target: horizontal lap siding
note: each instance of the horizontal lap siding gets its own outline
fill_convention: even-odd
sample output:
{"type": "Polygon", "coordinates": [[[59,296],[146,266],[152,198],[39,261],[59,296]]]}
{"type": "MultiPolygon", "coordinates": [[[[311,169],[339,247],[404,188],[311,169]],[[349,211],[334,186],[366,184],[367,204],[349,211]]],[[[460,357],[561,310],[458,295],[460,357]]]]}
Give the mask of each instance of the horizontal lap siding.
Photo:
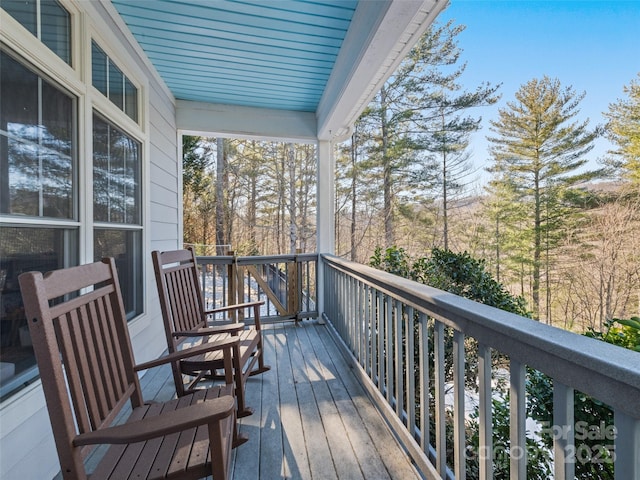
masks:
{"type": "MultiPolygon", "coordinates": [[[[182,242],[179,236],[181,230],[178,225],[179,219],[179,205],[182,200],[179,196],[180,169],[177,160],[178,149],[176,136],[175,107],[164,95],[162,89],[156,84],[151,84],[149,89],[150,99],[150,108],[149,112],[150,124],[150,207],[149,211],[151,223],[150,230],[151,250],[163,250],[179,248],[182,242]]],[[[156,296],[154,279],[147,278],[147,288],[153,290],[153,296],[156,296]]],[[[156,314],[160,313],[158,308],[156,314]]]]}

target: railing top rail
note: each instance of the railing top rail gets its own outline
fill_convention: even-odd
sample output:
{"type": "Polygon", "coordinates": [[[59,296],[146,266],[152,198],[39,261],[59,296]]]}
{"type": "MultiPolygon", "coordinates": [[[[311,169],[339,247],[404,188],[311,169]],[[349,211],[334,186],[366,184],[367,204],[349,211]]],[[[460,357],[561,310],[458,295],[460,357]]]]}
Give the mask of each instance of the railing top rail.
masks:
{"type": "Polygon", "coordinates": [[[549,325],[492,307],[367,266],[353,262],[332,255],[322,255],[323,262],[396,299],[419,310],[497,350],[546,374],[568,386],[575,388],[635,417],[640,419],[640,354],[602,341],[557,328],[549,325]]]}
{"type": "Polygon", "coordinates": [[[197,256],[198,263],[204,263],[218,265],[227,265],[232,263],[236,263],[239,265],[252,265],[259,264],[282,263],[297,261],[315,261],[319,258],[317,253],[302,253],[300,254],[287,254],[260,256],[232,256],[228,255],[220,256],[197,256]]]}

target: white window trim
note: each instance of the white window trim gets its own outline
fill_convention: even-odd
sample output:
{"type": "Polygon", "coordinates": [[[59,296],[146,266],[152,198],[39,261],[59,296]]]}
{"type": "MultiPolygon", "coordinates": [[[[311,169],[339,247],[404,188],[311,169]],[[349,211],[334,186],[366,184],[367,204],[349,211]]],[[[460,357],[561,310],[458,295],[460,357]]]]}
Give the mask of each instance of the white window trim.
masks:
{"type": "MultiPolygon", "coordinates": [[[[113,38],[111,31],[107,31],[108,37],[102,34],[102,29],[94,22],[87,22],[84,29],[85,37],[83,52],[84,76],[86,80],[86,103],[84,111],[84,124],[87,128],[85,149],[86,167],[82,183],[87,190],[87,199],[93,199],[93,144],[92,139],[94,111],[141,145],[141,170],[140,175],[141,197],[140,224],[133,225],[125,224],[110,224],[102,222],[95,222],[93,218],[93,202],[87,202],[84,221],[87,228],[83,236],[85,244],[82,252],[87,256],[83,264],[92,261],[94,257],[93,240],[93,229],[98,228],[112,228],[142,231],[142,279],[143,291],[142,312],[128,322],[130,326],[146,317],[150,310],[148,286],[149,275],[147,261],[151,254],[150,223],[150,155],[149,82],[145,73],[131,55],[127,47],[128,37],[118,42],[108,41],[107,38],[113,38]],[[101,92],[92,85],[92,40],[96,43],[116,66],[122,71],[137,89],[138,117],[137,123],[101,92]]],[[[95,7],[89,3],[88,8],[95,7]]]]}

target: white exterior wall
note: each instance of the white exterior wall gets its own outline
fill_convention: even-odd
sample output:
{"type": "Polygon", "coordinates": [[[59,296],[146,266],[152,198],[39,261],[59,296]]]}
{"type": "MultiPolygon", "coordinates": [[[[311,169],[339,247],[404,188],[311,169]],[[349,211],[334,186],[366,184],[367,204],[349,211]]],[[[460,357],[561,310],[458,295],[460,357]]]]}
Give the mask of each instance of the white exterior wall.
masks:
{"type": "MultiPolygon", "coordinates": [[[[86,50],[73,58],[86,62],[89,57],[91,37],[95,37],[134,82],[140,84],[142,137],[143,153],[143,257],[145,268],[144,314],[131,321],[130,328],[136,361],[141,362],[157,357],[166,349],[166,343],[151,260],[151,251],[155,249],[167,250],[181,246],[181,227],[179,223],[181,208],[181,168],[178,155],[176,127],[175,100],[154,74],[146,61],[138,54],[142,51],[131,42],[130,32],[121,32],[122,25],[112,20],[112,5],[104,6],[96,2],[60,0],[73,14],[74,47],[86,50]]],[[[0,480],[52,479],[59,472],[59,465],[40,381],[37,381],[0,403],[0,480]]],[[[55,64],[57,60],[38,59],[36,55],[47,55],[37,40],[12,27],[16,24],[2,12],[2,40],[28,61],[43,70],[57,82],[67,87],[63,72],[46,71],[48,62],[55,64]],[[34,45],[19,47],[25,41],[34,45]]],[[[79,119],[81,124],[91,113],[92,87],[83,80],[90,78],[91,66],[82,64],[77,75],[69,79],[70,90],[78,96],[79,119]]],[[[87,157],[91,134],[80,124],[79,164],[81,189],[91,178],[91,159],[87,157]]],[[[83,264],[92,259],[92,247],[86,239],[86,228],[81,226],[80,259],[83,264]]]]}

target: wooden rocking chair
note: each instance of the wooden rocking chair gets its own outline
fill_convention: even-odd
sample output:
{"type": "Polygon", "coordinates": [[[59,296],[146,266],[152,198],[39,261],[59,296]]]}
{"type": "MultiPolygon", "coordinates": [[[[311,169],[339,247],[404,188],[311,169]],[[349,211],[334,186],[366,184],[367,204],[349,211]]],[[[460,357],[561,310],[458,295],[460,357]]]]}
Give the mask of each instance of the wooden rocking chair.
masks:
{"type": "MultiPolygon", "coordinates": [[[[235,374],[238,416],[242,417],[252,414],[253,410],[245,404],[245,385],[248,377],[268,371],[270,367],[264,364],[262,336],[259,311],[263,301],[238,304],[212,310],[205,310],[203,293],[200,286],[198,269],[194,250],[190,249],[163,252],[153,251],[152,255],[169,353],[180,351],[181,344],[189,338],[200,337],[203,343],[231,337],[239,340],[233,351],[233,366],[235,374]],[[231,322],[223,322],[219,325],[209,321],[215,314],[242,310],[253,307],[255,327],[245,328],[244,324],[237,321],[237,317],[231,322]]],[[[210,352],[201,355],[183,359],[172,363],[175,385],[179,396],[196,391],[199,382],[207,378],[216,378],[216,372],[224,368],[223,359],[219,352],[210,352]],[[185,387],[183,375],[191,376],[192,380],[185,387]]]]}
{"type": "Polygon", "coordinates": [[[95,444],[111,444],[91,475],[91,479],[162,478],[196,479],[212,475],[215,480],[228,479],[232,447],[245,440],[237,436],[233,379],[229,376],[226,384],[163,403],[144,405],[137,372],[191,355],[210,350],[220,352],[227,368],[231,371],[232,348],[238,343],[234,338],[197,347],[191,352],[181,352],[139,365],[135,365],[114,259],[106,259],[101,262],[50,272],[44,276],[38,272],[23,273],[19,278],[28,322],[64,479],[87,479],[84,460],[95,444]],[[116,419],[130,400],[132,412],[127,420],[114,425],[116,419]]]}

